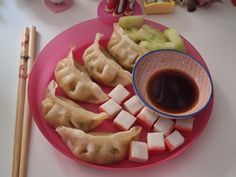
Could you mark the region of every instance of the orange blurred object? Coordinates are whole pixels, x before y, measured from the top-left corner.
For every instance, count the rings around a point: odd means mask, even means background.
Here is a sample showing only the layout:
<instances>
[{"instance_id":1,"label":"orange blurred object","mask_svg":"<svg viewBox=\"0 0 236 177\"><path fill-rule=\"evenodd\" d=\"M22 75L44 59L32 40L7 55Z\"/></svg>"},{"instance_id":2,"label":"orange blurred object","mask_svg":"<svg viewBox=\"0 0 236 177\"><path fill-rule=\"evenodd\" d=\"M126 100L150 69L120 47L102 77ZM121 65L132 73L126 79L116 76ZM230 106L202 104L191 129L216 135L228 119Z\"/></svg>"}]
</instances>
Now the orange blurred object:
<instances>
[{"instance_id":1,"label":"orange blurred object","mask_svg":"<svg viewBox=\"0 0 236 177\"><path fill-rule=\"evenodd\" d=\"M149 2L145 0L143 1L144 7L144 12L147 14L157 14L166 13L170 13L172 12L175 5L175 2L173 0L165 1L157 2L153 2L147 3Z\"/></svg>"}]
</instances>

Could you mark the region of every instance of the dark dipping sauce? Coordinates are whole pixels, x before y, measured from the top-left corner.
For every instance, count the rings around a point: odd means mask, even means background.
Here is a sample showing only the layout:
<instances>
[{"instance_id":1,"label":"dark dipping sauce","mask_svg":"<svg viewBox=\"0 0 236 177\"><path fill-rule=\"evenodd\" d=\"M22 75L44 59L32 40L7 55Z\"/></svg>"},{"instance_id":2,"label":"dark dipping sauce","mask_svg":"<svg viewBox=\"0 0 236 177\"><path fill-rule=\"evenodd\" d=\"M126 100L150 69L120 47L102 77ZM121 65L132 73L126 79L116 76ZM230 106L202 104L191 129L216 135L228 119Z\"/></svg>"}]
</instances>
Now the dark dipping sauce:
<instances>
[{"instance_id":1,"label":"dark dipping sauce","mask_svg":"<svg viewBox=\"0 0 236 177\"><path fill-rule=\"evenodd\" d=\"M171 69L167 69L169 70L163 70L156 73L152 75L152 76L148 81L147 90L148 96L153 105L157 108L166 112L171 113L181 113L189 110L197 103L199 95L199 90L197 85L195 81L188 75L180 71Z\"/></svg>"}]
</instances>

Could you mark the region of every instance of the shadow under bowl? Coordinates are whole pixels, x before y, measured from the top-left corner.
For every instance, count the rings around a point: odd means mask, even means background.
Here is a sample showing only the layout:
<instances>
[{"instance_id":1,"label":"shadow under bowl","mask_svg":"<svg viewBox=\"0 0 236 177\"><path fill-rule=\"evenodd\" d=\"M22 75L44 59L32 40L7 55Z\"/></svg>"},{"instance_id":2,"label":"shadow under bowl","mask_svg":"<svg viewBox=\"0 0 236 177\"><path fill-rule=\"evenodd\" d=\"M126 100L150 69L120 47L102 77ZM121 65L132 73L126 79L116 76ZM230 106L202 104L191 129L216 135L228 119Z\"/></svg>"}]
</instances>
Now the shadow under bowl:
<instances>
[{"instance_id":1,"label":"shadow under bowl","mask_svg":"<svg viewBox=\"0 0 236 177\"><path fill-rule=\"evenodd\" d=\"M212 80L210 74L205 67L194 58L187 54L178 51L172 50L155 50L147 53L138 60L135 65L132 73L133 85L135 91L137 95L143 103L146 106L155 112L166 118L179 119L190 117L202 111L207 105L213 94L213 87ZM198 101L189 109L185 111L176 113L171 113L165 110L159 108L154 105L150 99L147 92L148 82L150 78L158 72L162 71L165 70L172 70L179 71L189 76L193 80L194 80L198 88L199 93L198 94Z\"/></svg>"}]
</instances>

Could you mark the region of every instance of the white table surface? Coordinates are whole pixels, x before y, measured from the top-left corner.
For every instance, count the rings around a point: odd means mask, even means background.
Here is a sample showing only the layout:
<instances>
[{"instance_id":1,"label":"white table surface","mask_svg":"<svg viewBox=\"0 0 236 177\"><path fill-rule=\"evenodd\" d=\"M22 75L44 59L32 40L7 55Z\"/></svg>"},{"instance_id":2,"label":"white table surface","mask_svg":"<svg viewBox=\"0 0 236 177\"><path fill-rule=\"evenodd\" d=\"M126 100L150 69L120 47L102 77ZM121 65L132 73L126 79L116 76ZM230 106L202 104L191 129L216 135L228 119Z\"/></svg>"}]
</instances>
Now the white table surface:
<instances>
[{"instance_id":1,"label":"white table surface","mask_svg":"<svg viewBox=\"0 0 236 177\"><path fill-rule=\"evenodd\" d=\"M52 147L42 135L34 123L32 125L32 130L29 157L28 177L89 177L87 176L100 177L120 176L127 177L142 176L149 177L159 176L166 177L236 177L236 98L235 94L236 88L236 8L231 5L229 0L221 4L215 4L211 9L199 9L193 13L188 13L186 9L176 8L174 13L169 15L162 15L148 16L148 18L170 27L174 27L194 45L204 58L210 70L214 81L215 97L215 102L211 118L207 127L200 138L185 152L176 158L158 166L156 165L142 169L112 171L93 168L77 163L63 155ZM65 29L75 24L88 19L96 17L96 13L98 0L77 0L72 8L62 13L56 14L50 13L40 0L0 0L0 86L0 143L0 177L11 177L12 155L15 120L16 100L21 33L24 26L29 25L36 25L39 32L39 51L54 37Z\"/></svg>"}]
</instances>

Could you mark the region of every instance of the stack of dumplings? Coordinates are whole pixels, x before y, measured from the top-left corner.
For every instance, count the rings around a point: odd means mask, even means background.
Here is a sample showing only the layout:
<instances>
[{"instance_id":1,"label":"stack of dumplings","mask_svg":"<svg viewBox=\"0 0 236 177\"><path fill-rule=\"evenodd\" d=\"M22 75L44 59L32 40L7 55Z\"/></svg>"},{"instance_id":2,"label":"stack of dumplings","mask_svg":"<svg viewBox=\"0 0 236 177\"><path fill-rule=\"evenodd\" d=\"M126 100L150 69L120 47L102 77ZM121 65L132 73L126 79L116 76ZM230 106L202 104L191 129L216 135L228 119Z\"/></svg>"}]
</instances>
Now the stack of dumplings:
<instances>
[{"instance_id":1,"label":"stack of dumplings","mask_svg":"<svg viewBox=\"0 0 236 177\"><path fill-rule=\"evenodd\" d=\"M108 133L90 132L96 128L109 118L108 114L104 112L96 113L89 111L78 104L81 102L92 104L100 104L110 99L107 95L97 83L110 87L114 87L120 84L126 86L132 84L131 74L130 72L138 58L143 54L143 49L131 40L121 27L114 23L114 30L108 42L108 51L99 44L103 35L99 33L96 34L94 42L85 50L82 57L84 66L76 62L73 56L73 47L67 57L59 61L56 66L54 74L56 81L52 80L49 84L45 93L45 96L42 102L42 112L45 119L57 132L62 138L65 143L76 157L82 160L96 164L103 165L119 162L127 159L130 143L131 141L139 139L141 127L134 127L126 131L114 133ZM58 85L68 98L60 96L56 96L56 90Z\"/></svg>"},{"instance_id":2,"label":"stack of dumplings","mask_svg":"<svg viewBox=\"0 0 236 177\"><path fill-rule=\"evenodd\" d=\"M105 49L100 46L99 43L100 40L103 35L97 32L94 43L85 50L83 57L84 64L90 76L96 81L105 85L110 86L116 86L119 84L126 86L131 84L132 82L131 77L131 73L125 70L117 63L114 60L105 50Z\"/></svg>"},{"instance_id":3,"label":"stack of dumplings","mask_svg":"<svg viewBox=\"0 0 236 177\"><path fill-rule=\"evenodd\" d=\"M99 85L92 81L84 67L75 61L73 57L73 49L72 49L69 54L67 58L60 60L57 64L55 71L55 76L56 80L60 87L68 97L77 101L82 101L92 103L100 103L104 102L109 99L108 98L108 97L99 86Z\"/></svg>"}]
</instances>

